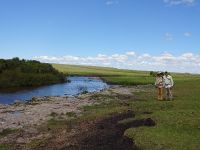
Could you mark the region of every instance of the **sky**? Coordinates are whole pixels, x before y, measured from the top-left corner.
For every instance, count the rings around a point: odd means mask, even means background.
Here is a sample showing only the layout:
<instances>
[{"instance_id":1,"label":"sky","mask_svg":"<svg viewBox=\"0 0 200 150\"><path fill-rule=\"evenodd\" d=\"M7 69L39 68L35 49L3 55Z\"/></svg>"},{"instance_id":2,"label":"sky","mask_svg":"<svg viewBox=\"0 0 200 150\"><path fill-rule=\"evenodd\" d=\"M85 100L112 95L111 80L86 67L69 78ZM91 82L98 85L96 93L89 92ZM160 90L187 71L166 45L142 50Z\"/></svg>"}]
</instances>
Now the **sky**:
<instances>
[{"instance_id":1,"label":"sky","mask_svg":"<svg viewBox=\"0 0 200 150\"><path fill-rule=\"evenodd\" d=\"M176 72L200 73L200 0L0 0L0 58L8 59L14 57L38 60L42 62L55 63L76 64L113 67L126 69L141 70L165 71L166 70Z\"/></svg>"}]
</instances>

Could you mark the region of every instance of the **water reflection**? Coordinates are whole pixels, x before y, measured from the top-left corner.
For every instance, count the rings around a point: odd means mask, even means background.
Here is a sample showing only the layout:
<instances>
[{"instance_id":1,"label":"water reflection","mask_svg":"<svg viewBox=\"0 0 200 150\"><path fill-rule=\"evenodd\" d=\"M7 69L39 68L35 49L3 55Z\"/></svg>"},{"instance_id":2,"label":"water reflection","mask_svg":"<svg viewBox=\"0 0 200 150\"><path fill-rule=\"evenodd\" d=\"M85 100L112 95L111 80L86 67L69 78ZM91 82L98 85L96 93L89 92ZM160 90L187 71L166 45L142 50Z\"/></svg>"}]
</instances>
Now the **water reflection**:
<instances>
[{"instance_id":1,"label":"water reflection","mask_svg":"<svg viewBox=\"0 0 200 150\"><path fill-rule=\"evenodd\" d=\"M98 78L82 77L68 77L68 80L71 82L65 83L57 84L45 86L33 89L28 89L10 93L0 93L0 103L5 104L10 104L18 100L22 101L31 99L32 97L41 96L65 96L63 95L69 96L73 96L81 93L88 92L94 92L99 91L103 89L108 88L108 85L101 80L97 79Z\"/></svg>"}]
</instances>

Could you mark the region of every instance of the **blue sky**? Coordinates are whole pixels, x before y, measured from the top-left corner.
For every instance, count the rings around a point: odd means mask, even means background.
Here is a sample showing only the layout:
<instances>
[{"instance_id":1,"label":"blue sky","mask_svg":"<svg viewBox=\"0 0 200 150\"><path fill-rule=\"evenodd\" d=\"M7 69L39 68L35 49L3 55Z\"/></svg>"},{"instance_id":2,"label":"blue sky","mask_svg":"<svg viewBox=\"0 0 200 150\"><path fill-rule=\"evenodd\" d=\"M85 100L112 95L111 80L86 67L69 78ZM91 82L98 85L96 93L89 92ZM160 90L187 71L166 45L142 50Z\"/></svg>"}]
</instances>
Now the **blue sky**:
<instances>
[{"instance_id":1,"label":"blue sky","mask_svg":"<svg viewBox=\"0 0 200 150\"><path fill-rule=\"evenodd\" d=\"M109 66L116 66L119 68L123 68L145 70L168 69L166 63L170 60L171 66L171 71L190 72L199 72L200 68L200 62L196 59L200 59L200 46L199 42L200 36L200 4L199 0L0 0L0 58L7 58L17 57L29 59L37 59L41 61L49 62L79 64ZM161 63L161 68L149 61L157 61L157 58L164 58ZM88 63L93 59L97 60L100 58L99 62ZM189 61L187 65L183 62L185 59ZM146 66L139 64L139 61L143 62ZM122 60L120 58L127 56L129 57ZM147 61L146 56L152 57ZM130 66L125 64L132 61ZM191 71L188 66L194 67ZM173 62L178 59L180 62ZM144 56L144 60L139 59ZM183 68L179 71L179 66ZM110 58L104 60L103 58ZM128 55L132 52L132 55Z\"/></svg>"}]
</instances>

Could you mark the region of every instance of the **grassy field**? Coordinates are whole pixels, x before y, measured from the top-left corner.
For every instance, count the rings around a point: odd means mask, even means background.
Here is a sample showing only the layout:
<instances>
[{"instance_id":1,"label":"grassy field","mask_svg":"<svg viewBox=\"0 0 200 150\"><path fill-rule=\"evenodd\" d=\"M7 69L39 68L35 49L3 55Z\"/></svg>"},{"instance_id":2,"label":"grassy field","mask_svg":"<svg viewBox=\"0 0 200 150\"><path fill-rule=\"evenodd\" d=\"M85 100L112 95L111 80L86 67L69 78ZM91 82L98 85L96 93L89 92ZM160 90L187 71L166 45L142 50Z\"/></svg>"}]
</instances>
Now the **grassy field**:
<instances>
[{"instance_id":1,"label":"grassy field","mask_svg":"<svg viewBox=\"0 0 200 150\"><path fill-rule=\"evenodd\" d=\"M200 85L200 75L184 74L172 73L175 83L173 90L174 97L174 101L156 101L156 89L150 85L140 91L133 91L132 96L127 96L126 93L115 93L111 92L106 94L98 93L91 95L91 99L96 100L102 104L82 107L82 116L76 116L76 114L72 112L67 113L66 115L73 119L68 120L56 119L63 116L56 116L59 114L52 113L51 115L52 119L38 130L42 133L53 135L50 139L47 138L35 140L25 144L21 149L35 149L48 147L51 142L54 145L59 145L58 141L62 140L64 144L62 145L65 149L68 134L64 134L63 131L69 131L68 127L70 126L78 125L83 122L93 121L100 118L105 118L121 112L134 111L135 117L125 119L118 122L120 124L129 124L134 121L150 118L155 121L156 125L151 127L145 126L136 127L127 129L124 134L133 140L137 147L142 150L199 150L200 140L200 91L199 93ZM96 67L65 65L58 65L54 64L53 66L60 71L61 71L68 75L99 76L107 82L115 84L122 84L124 89L130 89L125 85L148 84L154 84L154 78L148 74L149 72L142 71L120 70L120 69ZM17 134L21 135L21 131L9 130L0 133L0 138L1 138L7 135ZM6 143L4 144L0 144L0 149L9 150L16 149L16 145Z\"/></svg>"},{"instance_id":2,"label":"grassy field","mask_svg":"<svg viewBox=\"0 0 200 150\"><path fill-rule=\"evenodd\" d=\"M58 70L68 75L91 76L96 76L100 77L108 83L114 84L127 85L147 84L150 84L154 82L154 78L149 75L149 72L143 71L136 71L119 69L104 67L99 67L83 66L69 65L53 64L53 68L54 67Z\"/></svg>"},{"instance_id":3,"label":"grassy field","mask_svg":"<svg viewBox=\"0 0 200 150\"><path fill-rule=\"evenodd\" d=\"M151 93L140 93L143 101L136 101L131 103L132 108L131 109L137 112L139 118L149 117L156 121L157 125L152 128L145 127L133 128L129 129L124 133L128 136L134 139L136 143L141 149L150 150L168 149L173 150L199 150L200 138L200 95L199 91L200 87L200 78L196 79L190 79L192 80L187 79L185 82L183 78L183 80L175 81L176 83L174 90L175 100L173 101L167 101L163 102L155 101L154 95ZM152 112L152 114L146 115L141 112L145 112L143 111Z\"/></svg>"},{"instance_id":4,"label":"grassy field","mask_svg":"<svg viewBox=\"0 0 200 150\"><path fill-rule=\"evenodd\" d=\"M137 71L120 69L105 67L99 67L87 66L73 65L53 64L52 64L54 68L55 68L61 72L65 73L66 75L75 76L96 76L100 77L108 83L114 84L125 85L129 85L154 84L154 77L150 76L150 72L148 71ZM200 75L187 74L173 73L172 72L173 77L176 81L180 81L193 80L199 79Z\"/></svg>"},{"instance_id":5,"label":"grassy field","mask_svg":"<svg viewBox=\"0 0 200 150\"><path fill-rule=\"evenodd\" d=\"M182 74L172 74L175 82L175 86L173 90L175 99L174 101L155 101L155 96L156 92L154 88L150 91L136 93L140 100L135 100L129 99L130 106L126 108L118 106L112 104L108 107L101 107L91 106L89 111L92 111L93 116L106 115L105 111L109 113L120 111L122 109L129 109L133 110L136 114L136 118L129 119L124 121L125 124L131 120L143 118L152 118L156 123L156 127L147 127L131 128L125 131L125 135L134 139L135 142L138 147L145 150L189 150L199 150L200 140L200 91L199 93L200 85L200 75ZM100 76L106 81L111 83L127 85L146 84L153 83L154 78L150 77L148 72L143 72L126 70L122 70L110 68L86 67L79 66L65 65L53 65L56 69L70 75L87 75ZM149 114L145 114L144 112L150 112Z\"/></svg>"}]
</instances>

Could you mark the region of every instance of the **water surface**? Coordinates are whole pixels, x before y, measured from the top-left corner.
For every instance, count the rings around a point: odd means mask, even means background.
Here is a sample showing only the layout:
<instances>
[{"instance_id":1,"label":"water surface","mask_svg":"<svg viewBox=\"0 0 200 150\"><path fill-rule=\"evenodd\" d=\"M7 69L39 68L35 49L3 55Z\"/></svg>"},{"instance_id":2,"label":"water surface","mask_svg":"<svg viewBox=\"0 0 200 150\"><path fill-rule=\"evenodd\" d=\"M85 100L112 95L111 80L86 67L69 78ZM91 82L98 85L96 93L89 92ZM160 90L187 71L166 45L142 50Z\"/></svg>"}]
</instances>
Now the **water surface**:
<instances>
[{"instance_id":1,"label":"water surface","mask_svg":"<svg viewBox=\"0 0 200 150\"><path fill-rule=\"evenodd\" d=\"M41 96L64 96L64 95L68 96L72 96L77 95L81 93L86 91L89 92L94 92L102 90L109 87L108 86L108 85L101 80L97 79L98 78L84 77L68 77L67 79L71 82L57 84L40 87L33 89L27 89L15 92L8 92L0 93L0 103L3 104L9 104L13 103L17 100L18 101L22 101L29 100L34 97Z\"/></svg>"}]
</instances>

